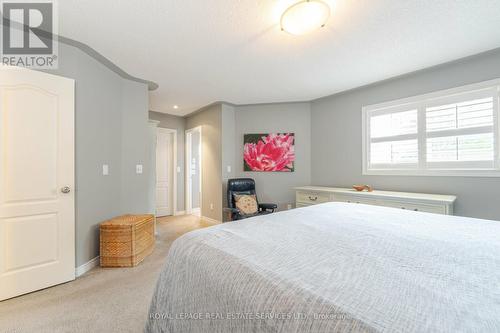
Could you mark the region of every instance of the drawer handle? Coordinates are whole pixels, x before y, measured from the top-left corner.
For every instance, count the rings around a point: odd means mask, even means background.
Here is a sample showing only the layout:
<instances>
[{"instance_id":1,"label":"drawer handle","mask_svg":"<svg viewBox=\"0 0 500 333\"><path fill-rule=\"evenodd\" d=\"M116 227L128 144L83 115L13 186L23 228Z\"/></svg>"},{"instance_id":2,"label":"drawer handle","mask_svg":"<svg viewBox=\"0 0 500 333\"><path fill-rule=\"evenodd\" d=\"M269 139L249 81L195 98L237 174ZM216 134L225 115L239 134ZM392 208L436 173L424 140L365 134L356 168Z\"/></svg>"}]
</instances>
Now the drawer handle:
<instances>
[{"instance_id":1,"label":"drawer handle","mask_svg":"<svg viewBox=\"0 0 500 333\"><path fill-rule=\"evenodd\" d=\"M317 196L315 197L309 196L308 198L310 199L308 200L315 201L319 198Z\"/></svg>"},{"instance_id":2,"label":"drawer handle","mask_svg":"<svg viewBox=\"0 0 500 333\"><path fill-rule=\"evenodd\" d=\"M419 209L417 208L415 208L414 211L419 211Z\"/></svg>"}]
</instances>

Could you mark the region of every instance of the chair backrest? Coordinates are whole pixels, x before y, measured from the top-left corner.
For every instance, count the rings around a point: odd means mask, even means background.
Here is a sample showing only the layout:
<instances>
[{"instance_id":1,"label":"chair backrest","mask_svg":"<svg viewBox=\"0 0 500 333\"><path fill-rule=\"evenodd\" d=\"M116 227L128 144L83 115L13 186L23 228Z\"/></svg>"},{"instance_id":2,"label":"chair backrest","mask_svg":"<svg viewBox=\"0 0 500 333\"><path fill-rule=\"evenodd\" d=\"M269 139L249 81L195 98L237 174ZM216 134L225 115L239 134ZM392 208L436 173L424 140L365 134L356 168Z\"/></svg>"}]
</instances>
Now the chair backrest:
<instances>
[{"instance_id":1,"label":"chair backrest","mask_svg":"<svg viewBox=\"0 0 500 333\"><path fill-rule=\"evenodd\" d=\"M227 186L227 192L228 208L235 208L234 195L256 195L255 186L255 181L250 178L239 178L235 179L229 179Z\"/></svg>"}]
</instances>

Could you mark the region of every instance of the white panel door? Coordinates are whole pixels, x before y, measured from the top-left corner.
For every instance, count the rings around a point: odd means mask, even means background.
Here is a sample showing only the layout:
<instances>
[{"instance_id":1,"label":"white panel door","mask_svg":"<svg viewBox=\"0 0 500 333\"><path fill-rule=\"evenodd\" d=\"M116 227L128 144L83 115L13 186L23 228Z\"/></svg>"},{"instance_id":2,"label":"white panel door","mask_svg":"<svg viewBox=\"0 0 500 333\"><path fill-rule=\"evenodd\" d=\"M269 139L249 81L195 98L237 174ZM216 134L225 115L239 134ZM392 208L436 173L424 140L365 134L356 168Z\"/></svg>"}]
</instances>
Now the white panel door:
<instances>
[{"instance_id":1,"label":"white panel door","mask_svg":"<svg viewBox=\"0 0 500 333\"><path fill-rule=\"evenodd\" d=\"M156 215L157 217L173 215L173 161L173 134L163 129L159 128L157 133L156 170L157 183L156 190Z\"/></svg>"},{"instance_id":2,"label":"white panel door","mask_svg":"<svg viewBox=\"0 0 500 333\"><path fill-rule=\"evenodd\" d=\"M6 299L75 279L74 188L74 81L53 75L19 68L0 66L0 300Z\"/></svg>"}]
</instances>

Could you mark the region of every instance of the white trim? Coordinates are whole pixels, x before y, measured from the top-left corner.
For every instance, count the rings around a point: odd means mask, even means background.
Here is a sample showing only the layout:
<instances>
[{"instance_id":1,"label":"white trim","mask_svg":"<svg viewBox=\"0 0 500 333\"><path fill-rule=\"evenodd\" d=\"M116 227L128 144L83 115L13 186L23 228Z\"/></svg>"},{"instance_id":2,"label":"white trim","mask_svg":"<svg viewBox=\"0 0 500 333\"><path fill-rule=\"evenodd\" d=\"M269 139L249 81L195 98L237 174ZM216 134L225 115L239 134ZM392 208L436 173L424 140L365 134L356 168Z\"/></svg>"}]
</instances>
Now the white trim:
<instances>
[{"instance_id":1,"label":"white trim","mask_svg":"<svg viewBox=\"0 0 500 333\"><path fill-rule=\"evenodd\" d=\"M221 224L222 222L205 216L202 216L201 219L212 224Z\"/></svg>"},{"instance_id":2,"label":"white trim","mask_svg":"<svg viewBox=\"0 0 500 333\"><path fill-rule=\"evenodd\" d=\"M200 152L199 161L200 185L199 183L200 197L199 199L200 203L200 217L203 210L203 199L202 201L203 191L202 187L203 181L202 182L203 174L202 164L203 156L203 137L202 126L198 126L193 128L187 129L185 132L185 147L186 151L185 162L185 202L186 214L193 214L192 201L192 197L191 190L192 190L190 169L191 165L191 141L188 137L194 132L199 132L200 136L200 141L199 148Z\"/></svg>"},{"instance_id":3,"label":"white trim","mask_svg":"<svg viewBox=\"0 0 500 333\"><path fill-rule=\"evenodd\" d=\"M186 129L185 134L185 173L184 171L185 177L184 181L185 185L185 208L186 214L190 214L192 205L191 202L192 197L191 194L191 163L191 144L192 146L191 134Z\"/></svg>"},{"instance_id":4,"label":"white trim","mask_svg":"<svg viewBox=\"0 0 500 333\"><path fill-rule=\"evenodd\" d=\"M191 213L192 215L201 216L201 208L199 207L197 208L193 208L191 211Z\"/></svg>"},{"instance_id":5,"label":"white trim","mask_svg":"<svg viewBox=\"0 0 500 333\"><path fill-rule=\"evenodd\" d=\"M362 109L362 134L361 132L362 138L362 175L368 175L368 153L369 142L368 144L369 136L366 134L369 132L368 119L368 111L369 110L364 107Z\"/></svg>"},{"instance_id":6,"label":"white trim","mask_svg":"<svg viewBox=\"0 0 500 333\"><path fill-rule=\"evenodd\" d=\"M491 178L500 177L500 171L496 170L453 170L449 169L425 170L415 170L387 169L382 170L370 170L362 173L363 175L374 176L417 176L440 177L478 177Z\"/></svg>"},{"instance_id":7,"label":"white trim","mask_svg":"<svg viewBox=\"0 0 500 333\"><path fill-rule=\"evenodd\" d=\"M362 175L422 176L449 176L472 177L500 177L500 126L498 118L500 98L500 78L487 81L454 88L368 106L362 107ZM494 125L477 128L471 128L431 132L427 133L425 126L425 109L434 105L456 101L456 95L465 95L474 98L493 97L493 109ZM464 162L432 163L426 161L426 138L460 135L489 133L493 131L495 138L494 142L495 152L494 161L480 162ZM419 144L419 156L418 165L413 164L399 165L369 165L370 143L407 139L416 137ZM403 111L413 110L417 109L419 114L418 133L414 134L370 139L370 116Z\"/></svg>"},{"instance_id":8,"label":"white trim","mask_svg":"<svg viewBox=\"0 0 500 333\"><path fill-rule=\"evenodd\" d=\"M187 214L186 213L185 210L181 210L183 211L176 211L174 212L174 216L178 216Z\"/></svg>"},{"instance_id":9,"label":"white trim","mask_svg":"<svg viewBox=\"0 0 500 333\"><path fill-rule=\"evenodd\" d=\"M80 266L75 269L75 274L77 278L83 275L91 270L96 267L99 266L100 262L100 256L97 256L86 263Z\"/></svg>"},{"instance_id":10,"label":"white trim","mask_svg":"<svg viewBox=\"0 0 500 333\"><path fill-rule=\"evenodd\" d=\"M374 111L374 110L392 107L397 107L419 102L423 100L430 100L442 97L448 95L454 95L459 94L470 91L487 89L500 84L500 78L495 79L472 84L434 92L391 101L381 103L367 106L363 107L364 110L370 111Z\"/></svg>"},{"instance_id":11,"label":"white trim","mask_svg":"<svg viewBox=\"0 0 500 333\"><path fill-rule=\"evenodd\" d=\"M173 134L173 171L172 169L173 177L173 185L172 208L172 213L174 216L177 208L177 179L178 175L177 170L178 165L177 162L177 136L178 130L169 128L158 127L156 132L161 132L171 134ZM155 201L155 212L156 210L156 199ZM156 178L155 180L155 185L156 183Z\"/></svg>"},{"instance_id":12,"label":"white trim","mask_svg":"<svg viewBox=\"0 0 500 333\"><path fill-rule=\"evenodd\" d=\"M394 141L412 140L416 140L418 139L418 135L419 134L416 133L412 134L407 134L391 136L373 138L371 139L371 143L389 142Z\"/></svg>"},{"instance_id":13,"label":"white trim","mask_svg":"<svg viewBox=\"0 0 500 333\"><path fill-rule=\"evenodd\" d=\"M436 138L454 136L463 135L486 134L490 133L495 132L494 126L484 126L480 127L467 128L457 129L452 129L436 131L426 133L426 138ZM494 111L493 114L497 114Z\"/></svg>"},{"instance_id":14,"label":"white trim","mask_svg":"<svg viewBox=\"0 0 500 333\"><path fill-rule=\"evenodd\" d=\"M153 145L151 152L152 156L154 156L154 160L155 161L151 160L153 173L154 182L153 189L150 189L151 193L153 197L154 204L153 209L153 214L155 215L154 228L154 234L156 235L158 234L157 230L156 211L156 191L157 181L156 177L157 173L156 167L156 163L157 155L156 157L157 145L157 129L160 123L160 121L149 119L148 122L149 127L154 130L154 138Z\"/></svg>"}]
</instances>

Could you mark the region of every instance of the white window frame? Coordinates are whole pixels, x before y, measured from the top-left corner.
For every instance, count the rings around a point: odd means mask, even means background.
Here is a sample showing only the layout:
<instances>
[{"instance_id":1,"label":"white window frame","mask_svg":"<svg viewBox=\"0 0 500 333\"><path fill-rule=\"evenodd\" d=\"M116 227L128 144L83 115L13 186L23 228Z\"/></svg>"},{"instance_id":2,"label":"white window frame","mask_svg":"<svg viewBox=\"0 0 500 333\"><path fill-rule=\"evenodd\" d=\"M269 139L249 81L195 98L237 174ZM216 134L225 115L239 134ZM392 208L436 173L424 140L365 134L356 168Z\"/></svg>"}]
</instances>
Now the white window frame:
<instances>
[{"instance_id":1,"label":"white window frame","mask_svg":"<svg viewBox=\"0 0 500 333\"><path fill-rule=\"evenodd\" d=\"M362 107L362 175L424 176L498 177L500 177L500 123L499 119L500 91L500 78L487 81L435 92L368 106ZM474 95L484 96L485 92L494 92L493 106L494 160L494 167L477 167L482 163L474 162L432 162L433 169L427 168L426 153L426 139L433 136L432 132L426 133L426 120L425 115L426 109L434 104L439 105L445 104L447 98L453 104L455 95L470 94L474 99ZM417 138L419 145L419 158L418 163L404 164L377 165L378 169L369 166L370 152L370 143L374 141L370 137L370 118L374 115L379 115L401 111L408 111L414 109L418 109L418 134L401 135L392 137L397 140ZM450 136L459 131L462 135L466 131L473 133L478 129L472 129L448 130ZM484 163L491 165L491 161Z\"/></svg>"}]
</instances>

